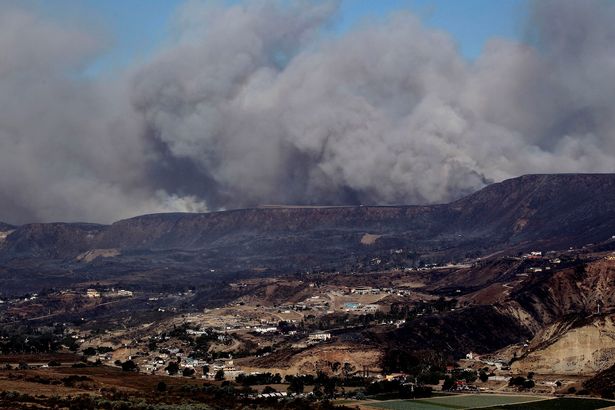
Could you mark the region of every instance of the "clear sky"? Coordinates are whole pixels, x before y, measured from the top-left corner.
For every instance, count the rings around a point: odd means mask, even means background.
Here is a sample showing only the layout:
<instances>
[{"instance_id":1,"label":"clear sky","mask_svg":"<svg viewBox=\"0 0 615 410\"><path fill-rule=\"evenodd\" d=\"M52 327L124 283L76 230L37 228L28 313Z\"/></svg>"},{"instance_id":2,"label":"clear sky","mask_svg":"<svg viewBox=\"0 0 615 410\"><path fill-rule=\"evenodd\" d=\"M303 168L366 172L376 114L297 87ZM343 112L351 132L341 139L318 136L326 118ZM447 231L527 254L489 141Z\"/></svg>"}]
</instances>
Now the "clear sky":
<instances>
[{"instance_id":1,"label":"clear sky","mask_svg":"<svg viewBox=\"0 0 615 410\"><path fill-rule=\"evenodd\" d=\"M489 38L496 37L517 38L522 35L523 29L524 0L342 0L339 18L336 24L335 30L342 33L364 20L381 19L400 10L410 11L418 16L429 26L447 31L456 39L463 55L470 59L476 58ZM57 0L51 1L33 0L34 4L45 12L59 18L66 18L95 26L109 36L112 40L107 49L90 70L93 74L127 66L134 61L144 58L163 44L168 35L169 23L177 8L186 0ZM225 0L230 3L237 3L241 0Z\"/></svg>"}]
</instances>

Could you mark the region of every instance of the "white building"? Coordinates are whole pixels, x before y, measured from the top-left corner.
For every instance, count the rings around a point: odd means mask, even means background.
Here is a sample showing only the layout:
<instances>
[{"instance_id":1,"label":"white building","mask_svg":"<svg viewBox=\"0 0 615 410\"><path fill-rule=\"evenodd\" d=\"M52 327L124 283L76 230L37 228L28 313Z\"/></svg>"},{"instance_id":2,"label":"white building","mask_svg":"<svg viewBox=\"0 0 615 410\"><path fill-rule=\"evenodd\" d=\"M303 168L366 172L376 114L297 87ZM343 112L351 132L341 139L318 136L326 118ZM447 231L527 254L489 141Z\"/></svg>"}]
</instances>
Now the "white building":
<instances>
[{"instance_id":1,"label":"white building","mask_svg":"<svg viewBox=\"0 0 615 410\"><path fill-rule=\"evenodd\" d=\"M313 341L317 342L326 341L330 339L331 339L331 334L327 332L319 332L308 335L308 339L309 341Z\"/></svg>"},{"instance_id":2,"label":"white building","mask_svg":"<svg viewBox=\"0 0 615 410\"><path fill-rule=\"evenodd\" d=\"M86 296L89 298L100 298L101 296L100 292L95 289L87 289L86 292Z\"/></svg>"}]
</instances>

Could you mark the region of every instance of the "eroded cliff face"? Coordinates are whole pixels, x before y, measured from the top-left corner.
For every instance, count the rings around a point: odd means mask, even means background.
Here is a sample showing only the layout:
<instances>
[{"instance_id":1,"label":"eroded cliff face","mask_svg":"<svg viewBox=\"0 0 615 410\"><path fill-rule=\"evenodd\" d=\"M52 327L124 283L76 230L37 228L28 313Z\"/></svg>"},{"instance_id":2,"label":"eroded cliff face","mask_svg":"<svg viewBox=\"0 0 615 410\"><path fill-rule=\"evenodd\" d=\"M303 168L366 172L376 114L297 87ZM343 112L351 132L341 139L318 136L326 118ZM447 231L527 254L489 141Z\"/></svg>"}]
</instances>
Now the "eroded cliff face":
<instances>
[{"instance_id":1,"label":"eroded cliff face","mask_svg":"<svg viewBox=\"0 0 615 410\"><path fill-rule=\"evenodd\" d=\"M589 264L583 269L565 269L550 275L543 276L542 280L530 281L527 285L516 291L508 305L509 311L517 316L519 321L535 331L535 335L526 347L519 346L515 349L508 349L508 354L514 354L520 359L513 363L513 370L520 372L530 372L560 374L593 374L606 369L615 364L615 260L602 259Z\"/></svg>"},{"instance_id":2,"label":"eroded cliff face","mask_svg":"<svg viewBox=\"0 0 615 410\"><path fill-rule=\"evenodd\" d=\"M520 360L513 363L512 370L523 373L532 372L547 374L591 375L608 368L615 363L615 326L613 317L601 317L584 326L570 329L555 337L554 341L546 346L539 347L543 337L550 337L549 333L562 331L557 324L551 326L535 338L530 345L528 354ZM538 342L537 351L531 348Z\"/></svg>"}]
</instances>

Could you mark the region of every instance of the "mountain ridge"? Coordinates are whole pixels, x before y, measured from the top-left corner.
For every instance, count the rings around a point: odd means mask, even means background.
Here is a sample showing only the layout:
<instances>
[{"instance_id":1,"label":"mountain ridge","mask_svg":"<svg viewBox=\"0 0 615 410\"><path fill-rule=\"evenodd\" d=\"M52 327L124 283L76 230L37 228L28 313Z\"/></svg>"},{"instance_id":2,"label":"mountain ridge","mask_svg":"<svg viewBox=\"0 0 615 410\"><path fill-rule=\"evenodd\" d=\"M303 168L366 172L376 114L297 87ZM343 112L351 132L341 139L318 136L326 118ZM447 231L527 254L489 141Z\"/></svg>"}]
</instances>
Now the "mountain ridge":
<instances>
[{"instance_id":1,"label":"mountain ridge","mask_svg":"<svg viewBox=\"0 0 615 410\"><path fill-rule=\"evenodd\" d=\"M69 257L92 248L118 248L128 250L159 250L180 249L195 250L247 240L277 240L276 236L304 236L307 241L313 235L325 240L328 236L349 238L353 244L346 244L347 249L360 247L356 237L366 233L381 235L381 242L389 242L424 250L436 242L441 243L436 248L446 249L480 247L489 250L540 243L550 247L566 247L605 239L615 232L615 221L608 217L615 212L615 174L534 174L511 179L485 187L475 193L448 204L426 205L323 207L282 207L240 209L207 213L166 213L142 215L118 221L108 225L73 223L28 224L14 227L0 246L0 253L3 257L31 252L52 257Z\"/></svg>"}]
</instances>

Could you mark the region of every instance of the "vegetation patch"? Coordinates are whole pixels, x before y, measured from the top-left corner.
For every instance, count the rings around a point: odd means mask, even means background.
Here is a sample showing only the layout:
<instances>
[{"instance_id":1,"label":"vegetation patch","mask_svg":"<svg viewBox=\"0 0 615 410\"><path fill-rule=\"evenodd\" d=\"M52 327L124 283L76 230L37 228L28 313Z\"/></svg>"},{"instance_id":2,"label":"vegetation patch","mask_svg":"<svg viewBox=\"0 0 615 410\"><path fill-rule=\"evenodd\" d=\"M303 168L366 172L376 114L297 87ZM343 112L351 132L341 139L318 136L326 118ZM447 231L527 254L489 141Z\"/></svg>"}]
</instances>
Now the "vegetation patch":
<instances>
[{"instance_id":1,"label":"vegetation patch","mask_svg":"<svg viewBox=\"0 0 615 410\"><path fill-rule=\"evenodd\" d=\"M518 405L495 406L483 409L485 410L595 410L611 406L615 403L604 400L596 399L568 398L556 398L558 399L546 400Z\"/></svg>"},{"instance_id":2,"label":"vegetation patch","mask_svg":"<svg viewBox=\"0 0 615 410\"><path fill-rule=\"evenodd\" d=\"M526 409L528 404L535 401L550 401L543 397L533 396L493 395L489 394L482 395L475 394L469 395L455 395L444 397L437 397L429 399L392 401L374 404L370 404L370 407L374 407L397 410L416 409L422 410L447 409L462 409L483 408L489 406L504 406L501 408L510 409L510 404L525 403L522 405L514 408L522 409Z\"/></svg>"}]
</instances>

